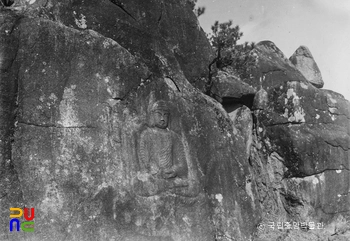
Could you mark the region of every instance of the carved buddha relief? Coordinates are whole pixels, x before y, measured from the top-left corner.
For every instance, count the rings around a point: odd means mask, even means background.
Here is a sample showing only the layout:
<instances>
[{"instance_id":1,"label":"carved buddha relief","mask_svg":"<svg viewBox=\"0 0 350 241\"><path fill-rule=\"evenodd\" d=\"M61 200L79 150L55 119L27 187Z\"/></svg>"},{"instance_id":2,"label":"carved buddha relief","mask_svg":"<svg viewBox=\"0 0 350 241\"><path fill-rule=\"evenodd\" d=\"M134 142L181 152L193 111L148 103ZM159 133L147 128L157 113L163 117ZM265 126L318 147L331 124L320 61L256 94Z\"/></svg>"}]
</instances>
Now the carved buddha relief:
<instances>
[{"instance_id":1,"label":"carved buddha relief","mask_svg":"<svg viewBox=\"0 0 350 241\"><path fill-rule=\"evenodd\" d=\"M165 191L173 189L175 193L180 191L175 189L187 187L189 185L188 176L188 167L183 144L180 135L170 130L168 127L170 116L170 111L166 101L156 101L150 109L148 127L142 131L140 135L138 155L139 155L139 160L140 170L143 175L139 176L139 180L143 180L143 191L150 195L154 195Z\"/></svg>"}]
</instances>

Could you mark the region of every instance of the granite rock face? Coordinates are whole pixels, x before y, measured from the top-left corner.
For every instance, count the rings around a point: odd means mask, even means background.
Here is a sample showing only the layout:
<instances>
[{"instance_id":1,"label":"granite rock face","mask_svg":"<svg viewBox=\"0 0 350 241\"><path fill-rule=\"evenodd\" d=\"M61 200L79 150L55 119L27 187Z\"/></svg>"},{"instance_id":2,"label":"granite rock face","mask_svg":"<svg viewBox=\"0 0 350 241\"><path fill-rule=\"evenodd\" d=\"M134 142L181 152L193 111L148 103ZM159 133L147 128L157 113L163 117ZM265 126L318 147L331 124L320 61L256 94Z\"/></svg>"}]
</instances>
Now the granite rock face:
<instances>
[{"instance_id":1,"label":"granite rock face","mask_svg":"<svg viewBox=\"0 0 350 241\"><path fill-rule=\"evenodd\" d=\"M212 50L198 21L191 9L192 4L186 0L179 1L175 0L166 1L162 0L144 2L136 0L124 1L111 1L113 0L95 1L90 0L86 1L51 1L47 6L45 13L51 20L60 22L67 26L83 31L90 29L116 41L138 58L142 59L154 75L161 76L165 74L171 76L179 75L178 69L181 69L188 81L200 89L204 88L203 79L207 78L207 69L209 64L212 59Z\"/></svg>"},{"instance_id":2,"label":"granite rock face","mask_svg":"<svg viewBox=\"0 0 350 241\"><path fill-rule=\"evenodd\" d=\"M247 80L246 81L249 85L259 89L260 90L263 86L267 91L277 85L280 85L281 82L295 81L299 81L307 83L307 81L305 78L285 56L281 50L271 41L263 41L258 43L257 42L255 49L252 50L257 57L258 64L257 68L253 69L253 76L255 77Z\"/></svg>"},{"instance_id":3,"label":"granite rock face","mask_svg":"<svg viewBox=\"0 0 350 241\"><path fill-rule=\"evenodd\" d=\"M243 104L251 107L256 91L255 89L246 83L229 71L223 71L219 70L216 74L213 81L213 85L212 92L215 98L221 102L224 107L228 106L228 107L234 104Z\"/></svg>"},{"instance_id":4,"label":"granite rock face","mask_svg":"<svg viewBox=\"0 0 350 241\"><path fill-rule=\"evenodd\" d=\"M146 4L139 1L114 4L108 1L76 1L63 3L51 1L44 5L36 4L23 15L10 10L1 11L2 42L7 46L1 49L1 97L1 136L1 240L85 240L208 240L228 236L246 240L252 238L260 218L260 205L254 197L256 191L253 183L246 179L249 175L247 152L239 153L234 146L241 141L234 133L233 122L220 104L193 87L200 78L210 56L205 49L209 44L186 1L153 1ZM9 207L35 207L35 233L8 232L9 217ZM248 141L242 144L247 149Z\"/></svg>"},{"instance_id":5,"label":"granite rock face","mask_svg":"<svg viewBox=\"0 0 350 241\"><path fill-rule=\"evenodd\" d=\"M259 64L254 77L249 83L261 89L256 94L253 106L256 123L255 131L256 135L251 158L256 173L265 174L269 177L261 179L256 176L257 185L263 196L269 195L274 198L266 198L263 205L268 209L267 213L275 212L275 216L269 219L282 220L289 220L320 223L331 223L338 218L349 219L350 193L350 177L349 173L350 161L349 149L350 145L350 114L349 101L345 100L343 96L332 91L319 89L310 84L271 42L260 42L255 50L258 55ZM283 235L262 233L260 237L263 240L272 240L283 237ZM310 233L301 240L313 240L317 237L331 235L326 231L321 234ZM284 239L301 237L293 234L285 234ZM275 194L271 195L270 188L274 190ZM277 205L270 204L277 201Z\"/></svg>"},{"instance_id":6,"label":"granite rock face","mask_svg":"<svg viewBox=\"0 0 350 241\"><path fill-rule=\"evenodd\" d=\"M1 225L0 240L171 240L175 241L220 240L334 240L348 237L350 169L349 161L350 105L341 95L331 91L315 88L271 41L260 42L253 51L258 57L258 65L251 78L245 82L228 73L218 71L213 89L221 103L202 93L208 74L208 66L213 57L211 48L191 9L193 5L190 1L63 1L27 1L13 9L0 9L0 141L0 189ZM35 232L8 232L10 207L35 207ZM284 222L288 221L323 223L325 228L321 230L269 230L266 226L268 222Z\"/></svg>"},{"instance_id":7,"label":"granite rock face","mask_svg":"<svg viewBox=\"0 0 350 241\"><path fill-rule=\"evenodd\" d=\"M321 73L309 49L305 46L300 46L289 59L311 84L318 88L322 88L324 84Z\"/></svg>"}]
</instances>

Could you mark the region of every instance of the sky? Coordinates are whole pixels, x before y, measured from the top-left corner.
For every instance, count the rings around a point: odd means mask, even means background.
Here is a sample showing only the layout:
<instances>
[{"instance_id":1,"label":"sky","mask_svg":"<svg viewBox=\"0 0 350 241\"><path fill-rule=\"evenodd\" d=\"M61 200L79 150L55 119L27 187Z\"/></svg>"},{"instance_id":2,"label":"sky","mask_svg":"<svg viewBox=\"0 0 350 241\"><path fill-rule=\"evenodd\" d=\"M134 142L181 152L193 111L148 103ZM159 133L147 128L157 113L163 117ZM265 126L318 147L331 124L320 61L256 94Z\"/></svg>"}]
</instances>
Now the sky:
<instances>
[{"instance_id":1,"label":"sky","mask_svg":"<svg viewBox=\"0 0 350 241\"><path fill-rule=\"evenodd\" d=\"M350 0L198 0L197 6L206 7L205 13L199 17L199 21L204 31L208 33L211 32L211 26L217 20L221 22L233 21L233 25L239 25L243 35L240 44L246 41L257 43L264 40L269 40L275 43L288 59L300 45L308 46L321 72L325 84L323 88L332 90L342 94L346 99L350 100Z\"/></svg>"}]
</instances>

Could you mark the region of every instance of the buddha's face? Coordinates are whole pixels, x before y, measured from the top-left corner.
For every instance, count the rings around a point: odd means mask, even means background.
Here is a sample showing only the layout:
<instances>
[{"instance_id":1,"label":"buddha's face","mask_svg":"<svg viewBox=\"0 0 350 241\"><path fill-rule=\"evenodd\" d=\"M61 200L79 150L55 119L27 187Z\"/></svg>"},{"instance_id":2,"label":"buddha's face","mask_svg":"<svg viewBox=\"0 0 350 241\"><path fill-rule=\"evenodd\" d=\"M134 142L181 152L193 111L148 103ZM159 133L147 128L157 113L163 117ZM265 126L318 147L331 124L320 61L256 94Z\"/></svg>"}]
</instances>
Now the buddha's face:
<instances>
[{"instance_id":1,"label":"buddha's face","mask_svg":"<svg viewBox=\"0 0 350 241\"><path fill-rule=\"evenodd\" d=\"M166 129L168 125L169 117L169 113L168 111L160 110L155 110L153 113L153 120L154 126L159 128L162 129Z\"/></svg>"}]
</instances>

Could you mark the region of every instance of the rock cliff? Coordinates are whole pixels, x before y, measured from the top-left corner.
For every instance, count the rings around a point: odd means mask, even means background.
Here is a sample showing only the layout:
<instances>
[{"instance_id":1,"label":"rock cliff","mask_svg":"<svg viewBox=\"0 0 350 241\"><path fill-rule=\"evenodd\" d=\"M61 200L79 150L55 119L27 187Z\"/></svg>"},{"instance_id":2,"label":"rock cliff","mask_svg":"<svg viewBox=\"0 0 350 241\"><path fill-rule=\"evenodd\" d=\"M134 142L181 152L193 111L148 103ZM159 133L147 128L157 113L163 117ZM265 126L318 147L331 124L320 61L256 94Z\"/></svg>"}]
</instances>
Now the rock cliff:
<instances>
[{"instance_id":1,"label":"rock cliff","mask_svg":"<svg viewBox=\"0 0 350 241\"><path fill-rule=\"evenodd\" d=\"M0 11L0 111L0 166L1 240L194 240L282 240L322 238L342 238L348 235L350 177L349 172L349 117L349 102L340 95L331 91L315 88L271 41L260 42L254 50L258 58L258 65L253 74L253 78L244 82L226 71L217 72L215 90L220 102L203 94L209 64L213 57L211 47L192 10L192 3L188 1L162 0L145 1L128 0L79 1L32 0L19 2ZM34 232L9 231L10 207L35 208ZM281 230L267 228L269 222L294 222L323 223L323 229Z\"/></svg>"}]
</instances>

